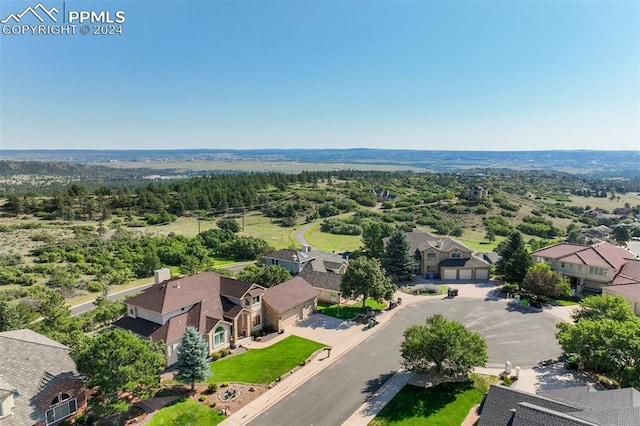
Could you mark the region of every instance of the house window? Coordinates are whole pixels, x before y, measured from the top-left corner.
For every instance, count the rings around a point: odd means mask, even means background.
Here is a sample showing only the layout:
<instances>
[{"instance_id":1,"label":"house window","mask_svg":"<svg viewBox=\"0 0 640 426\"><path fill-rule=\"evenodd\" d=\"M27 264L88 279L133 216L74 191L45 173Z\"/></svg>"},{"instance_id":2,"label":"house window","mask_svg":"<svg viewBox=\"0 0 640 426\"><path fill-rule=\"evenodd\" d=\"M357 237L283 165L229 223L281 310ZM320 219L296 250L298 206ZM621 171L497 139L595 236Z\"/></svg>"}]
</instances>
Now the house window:
<instances>
[{"instance_id":1,"label":"house window","mask_svg":"<svg viewBox=\"0 0 640 426\"><path fill-rule=\"evenodd\" d=\"M565 268L565 264L563 261L561 264L561 268Z\"/></svg>"},{"instance_id":2,"label":"house window","mask_svg":"<svg viewBox=\"0 0 640 426\"><path fill-rule=\"evenodd\" d=\"M451 258L459 259L461 257L461 253L459 252L452 252L451 254Z\"/></svg>"},{"instance_id":3,"label":"house window","mask_svg":"<svg viewBox=\"0 0 640 426\"><path fill-rule=\"evenodd\" d=\"M221 325L215 329L214 336L214 346L218 346L223 344L224 342L224 329Z\"/></svg>"},{"instance_id":4,"label":"house window","mask_svg":"<svg viewBox=\"0 0 640 426\"><path fill-rule=\"evenodd\" d=\"M427 258L428 260L432 260L436 258L436 253L434 252L428 252L427 254Z\"/></svg>"},{"instance_id":5,"label":"house window","mask_svg":"<svg viewBox=\"0 0 640 426\"><path fill-rule=\"evenodd\" d=\"M46 413L46 417L47 425L54 423L68 417L73 414L77 411L77 400L70 395L66 393L60 393L53 399L51 403L51 407Z\"/></svg>"},{"instance_id":6,"label":"house window","mask_svg":"<svg viewBox=\"0 0 640 426\"><path fill-rule=\"evenodd\" d=\"M128 316L134 318L136 317L136 310L135 306L128 306Z\"/></svg>"},{"instance_id":7,"label":"house window","mask_svg":"<svg viewBox=\"0 0 640 426\"><path fill-rule=\"evenodd\" d=\"M589 268L589 273L592 275L602 275L600 276L606 275L605 272L604 268L591 266Z\"/></svg>"},{"instance_id":8,"label":"house window","mask_svg":"<svg viewBox=\"0 0 640 426\"><path fill-rule=\"evenodd\" d=\"M253 327L261 325L261 316L258 314L253 317Z\"/></svg>"},{"instance_id":9,"label":"house window","mask_svg":"<svg viewBox=\"0 0 640 426\"><path fill-rule=\"evenodd\" d=\"M249 298L248 297L245 301L245 306L250 306L251 304L251 299Z\"/></svg>"},{"instance_id":10,"label":"house window","mask_svg":"<svg viewBox=\"0 0 640 426\"><path fill-rule=\"evenodd\" d=\"M255 304L260 303L260 296L254 296L252 299L252 304Z\"/></svg>"}]
</instances>

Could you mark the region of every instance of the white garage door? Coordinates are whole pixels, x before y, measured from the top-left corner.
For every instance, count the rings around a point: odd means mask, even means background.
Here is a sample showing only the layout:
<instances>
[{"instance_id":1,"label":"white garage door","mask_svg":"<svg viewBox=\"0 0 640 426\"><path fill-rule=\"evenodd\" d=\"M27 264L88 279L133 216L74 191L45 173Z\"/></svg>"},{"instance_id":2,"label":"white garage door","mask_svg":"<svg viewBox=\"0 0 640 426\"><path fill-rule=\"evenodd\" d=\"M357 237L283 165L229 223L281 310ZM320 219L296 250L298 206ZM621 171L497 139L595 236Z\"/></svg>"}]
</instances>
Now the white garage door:
<instances>
[{"instance_id":1,"label":"white garage door","mask_svg":"<svg viewBox=\"0 0 640 426\"><path fill-rule=\"evenodd\" d=\"M484 269L479 269L481 270L476 270L476 279L488 279L488 270Z\"/></svg>"},{"instance_id":2,"label":"white garage door","mask_svg":"<svg viewBox=\"0 0 640 426\"><path fill-rule=\"evenodd\" d=\"M444 275L443 278L444 279L448 280L457 278L457 274L455 269L445 269L443 272Z\"/></svg>"},{"instance_id":3,"label":"white garage door","mask_svg":"<svg viewBox=\"0 0 640 426\"><path fill-rule=\"evenodd\" d=\"M472 270L459 270L459 279L462 280L470 280L472 276Z\"/></svg>"}]
</instances>

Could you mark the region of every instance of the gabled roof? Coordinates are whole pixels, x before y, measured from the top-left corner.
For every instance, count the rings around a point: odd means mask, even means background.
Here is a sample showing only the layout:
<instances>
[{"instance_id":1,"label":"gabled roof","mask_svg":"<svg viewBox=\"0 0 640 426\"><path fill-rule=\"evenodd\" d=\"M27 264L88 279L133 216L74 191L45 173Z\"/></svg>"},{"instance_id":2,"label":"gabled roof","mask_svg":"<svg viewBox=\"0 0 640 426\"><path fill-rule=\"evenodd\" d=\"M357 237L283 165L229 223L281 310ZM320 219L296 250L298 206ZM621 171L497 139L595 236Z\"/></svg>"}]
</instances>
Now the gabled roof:
<instances>
[{"instance_id":1,"label":"gabled roof","mask_svg":"<svg viewBox=\"0 0 640 426\"><path fill-rule=\"evenodd\" d=\"M636 284L640 284L640 260L628 260L622 267L616 275L610 284L611 285L621 285Z\"/></svg>"},{"instance_id":2,"label":"gabled roof","mask_svg":"<svg viewBox=\"0 0 640 426\"><path fill-rule=\"evenodd\" d=\"M139 295L127 300L126 304L138 307L161 314L172 312L188 307L199 302L203 303L204 312L215 317L222 318L222 310L221 295L239 299L243 297L252 289L264 289L257 285L222 276L211 272L205 272L200 274L178 278L174 278L155 285L145 290Z\"/></svg>"},{"instance_id":3,"label":"gabled roof","mask_svg":"<svg viewBox=\"0 0 640 426\"><path fill-rule=\"evenodd\" d=\"M586 386L562 389L535 394L497 385L492 385L483 402L479 426L529 426L533 425L556 426L637 426L640 418L640 392L632 388L619 389L603 391L596 391Z\"/></svg>"},{"instance_id":4,"label":"gabled roof","mask_svg":"<svg viewBox=\"0 0 640 426\"><path fill-rule=\"evenodd\" d=\"M14 399L15 405L11 415L0 419L0 425L23 426L45 421L45 413L33 404L39 393L62 380L68 379L77 380L82 379L76 368L75 364L68 354L69 349L63 345L28 329L0 333L0 383L2 388L10 388L5 390L12 391L16 390L21 395Z\"/></svg>"},{"instance_id":5,"label":"gabled roof","mask_svg":"<svg viewBox=\"0 0 640 426\"><path fill-rule=\"evenodd\" d=\"M410 246L409 249L410 253L414 253L418 251L422 252L429 249L434 248L439 251L445 252L449 252L457 249L464 252L472 252L472 250L460 242L448 237L437 237L431 234L420 231L415 231L413 232L408 232L404 233ZM389 238L385 238L384 241L385 245Z\"/></svg>"},{"instance_id":6,"label":"gabled roof","mask_svg":"<svg viewBox=\"0 0 640 426\"><path fill-rule=\"evenodd\" d=\"M281 313L285 312L299 305L314 299L318 296L318 291L302 277L298 276L288 281L267 289L264 294L263 300L271 306L276 312Z\"/></svg>"},{"instance_id":7,"label":"gabled roof","mask_svg":"<svg viewBox=\"0 0 640 426\"><path fill-rule=\"evenodd\" d=\"M299 276L303 278L314 287L339 292L340 290L342 275L327 269L327 262L332 264L335 262L329 262L316 259L304 267L300 273Z\"/></svg>"},{"instance_id":8,"label":"gabled roof","mask_svg":"<svg viewBox=\"0 0 640 426\"><path fill-rule=\"evenodd\" d=\"M139 318L134 319L125 317L113 324L156 341L162 341L169 343L179 340L189 326L193 326L202 334L210 332L212 328L220 322L236 318L244 308L233 303L229 298L242 299L248 295L253 296L263 295L265 289L258 285L245 282L226 277L210 272L206 272L197 275L168 280L155 285L125 302L128 305L139 307L160 314L165 314L178 311L183 311L162 324L158 324Z\"/></svg>"},{"instance_id":9,"label":"gabled roof","mask_svg":"<svg viewBox=\"0 0 640 426\"><path fill-rule=\"evenodd\" d=\"M487 262L475 256L470 257L472 258L463 259L459 259L451 258L440 262L439 266L444 267L455 267L478 268L490 268L491 265Z\"/></svg>"},{"instance_id":10,"label":"gabled roof","mask_svg":"<svg viewBox=\"0 0 640 426\"><path fill-rule=\"evenodd\" d=\"M306 262L315 258L315 256L304 252L292 249L283 249L270 253L264 256L266 258L282 260L298 263L302 263Z\"/></svg>"},{"instance_id":11,"label":"gabled roof","mask_svg":"<svg viewBox=\"0 0 640 426\"><path fill-rule=\"evenodd\" d=\"M633 255L624 249L615 246L607 242L590 245L583 245L564 243L549 246L533 252L531 256L536 256L553 259L559 261L564 261L570 263L607 268L620 269L628 260L633 258Z\"/></svg>"}]
</instances>

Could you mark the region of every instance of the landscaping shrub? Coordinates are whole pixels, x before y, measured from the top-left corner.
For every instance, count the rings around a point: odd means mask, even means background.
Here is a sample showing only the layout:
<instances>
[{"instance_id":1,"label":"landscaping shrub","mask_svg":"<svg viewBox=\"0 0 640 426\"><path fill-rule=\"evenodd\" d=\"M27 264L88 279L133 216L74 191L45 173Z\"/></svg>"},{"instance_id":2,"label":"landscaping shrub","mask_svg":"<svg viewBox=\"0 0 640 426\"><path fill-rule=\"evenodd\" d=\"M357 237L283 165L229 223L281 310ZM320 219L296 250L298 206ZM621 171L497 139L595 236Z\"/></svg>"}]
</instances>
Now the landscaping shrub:
<instances>
[{"instance_id":1,"label":"landscaping shrub","mask_svg":"<svg viewBox=\"0 0 640 426\"><path fill-rule=\"evenodd\" d=\"M208 392L213 393L217 392L218 388L218 385L215 383L211 383L213 384L209 384L208 388Z\"/></svg>"},{"instance_id":2,"label":"landscaping shrub","mask_svg":"<svg viewBox=\"0 0 640 426\"><path fill-rule=\"evenodd\" d=\"M205 402L203 401L207 400L207 396L206 395L202 395L199 397L199 401L201 402Z\"/></svg>"}]
</instances>

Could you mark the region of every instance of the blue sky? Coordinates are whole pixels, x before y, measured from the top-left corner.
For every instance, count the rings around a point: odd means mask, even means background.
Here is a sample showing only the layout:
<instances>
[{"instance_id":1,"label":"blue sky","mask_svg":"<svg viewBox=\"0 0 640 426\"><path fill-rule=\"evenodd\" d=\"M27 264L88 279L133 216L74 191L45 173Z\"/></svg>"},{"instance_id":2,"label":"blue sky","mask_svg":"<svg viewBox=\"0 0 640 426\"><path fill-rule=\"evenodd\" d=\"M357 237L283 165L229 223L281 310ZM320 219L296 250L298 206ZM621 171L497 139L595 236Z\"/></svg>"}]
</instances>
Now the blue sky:
<instances>
[{"instance_id":1,"label":"blue sky","mask_svg":"<svg viewBox=\"0 0 640 426\"><path fill-rule=\"evenodd\" d=\"M0 34L0 149L36 149L313 148L349 148L353 147L454 150L640 149L640 2L512 1L149 1L107 2L65 1L65 10L126 11L123 35L94 35L44 36ZM0 19L38 3L1 1ZM62 8L62 1L42 1L43 6Z\"/></svg>"}]
</instances>

